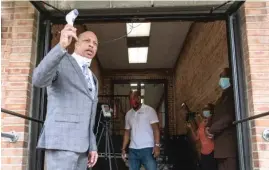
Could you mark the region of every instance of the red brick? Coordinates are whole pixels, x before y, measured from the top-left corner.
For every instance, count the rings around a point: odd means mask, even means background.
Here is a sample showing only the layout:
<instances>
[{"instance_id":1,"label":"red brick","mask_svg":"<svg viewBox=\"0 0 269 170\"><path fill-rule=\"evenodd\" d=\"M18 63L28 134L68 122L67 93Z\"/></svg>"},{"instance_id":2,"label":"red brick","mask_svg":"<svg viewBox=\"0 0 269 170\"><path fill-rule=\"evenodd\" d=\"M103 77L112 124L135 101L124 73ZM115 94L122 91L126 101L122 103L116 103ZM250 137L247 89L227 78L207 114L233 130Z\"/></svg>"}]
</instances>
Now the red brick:
<instances>
[{"instance_id":1,"label":"red brick","mask_svg":"<svg viewBox=\"0 0 269 170\"><path fill-rule=\"evenodd\" d=\"M269 36L269 30L247 30L247 34L250 36Z\"/></svg>"},{"instance_id":2,"label":"red brick","mask_svg":"<svg viewBox=\"0 0 269 170\"><path fill-rule=\"evenodd\" d=\"M20 148L24 147L25 149L27 146L28 142L22 141L17 141L16 143L12 143L3 141L1 141L1 148Z\"/></svg>"},{"instance_id":3,"label":"red brick","mask_svg":"<svg viewBox=\"0 0 269 170\"><path fill-rule=\"evenodd\" d=\"M257 2L249 1L251 2L246 2L244 5L246 9L251 8L255 8L253 9L258 8L266 7L266 3L264 2Z\"/></svg>"},{"instance_id":4,"label":"red brick","mask_svg":"<svg viewBox=\"0 0 269 170\"><path fill-rule=\"evenodd\" d=\"M16 20L14 21L15 23L14 22L15 26L29 26L33 25L34 21L33 19L28 19L26 20Z\"/></svg>"},{"instance_id":5,"label":"red brick","mask_svg":"<svg viewBox=\"0 0 269 170\"><path fill-rule=\"evenodd\" d=\"M15 7L25 7L30 8L28 7L32 5L28 3L30 2L24 1L15 1Z\"/></svg>"},{"instance_id":6,"label":"red brick","mask_svg":"<svg viewBox=\"0 0 269 170\"><path fill-rule=\"evenodd\" d=\"M5 104L26 104L27 102L27 98L20 98L17 97L13 98L6 98L5 100Z\"/></svg>"},{"instance_id":7,"label":"red brick","mask_svg":"<svg viewBox=\"0 0 269 170\"><path fill-rule=\"evenodd\" d=\"M32 51L32 47L13 47L11 52L18 53L30 53Z\"/></svg>"},{"instance_id":8,"label":"red brick","mask_svg":"<svg viewBox=\"0 0 269 170\"><path fill-rule=\"evenodd\" d=\"M13 2L1 1L1 9L4 8L8 8L13 7ZM3 13L3 12L2 11L2 13Z\"/></svg>"},{"instance_id":9,"label":"red brick","mask_svg":"<svg viewBox=\"0 0 269 170\"><path fill-rule=\"evenodd\" d=\"M29 32L33 32L34 30L34 26L32 25L30 26L25 26L15 27L11 28L14 30L12 31L16 33Z\"/></svg>"},{"instance_id":10,"label":"red brick","mask_svg":"<svg viewBox=\"0 0 269 170\"><path fill-rule=\"evenodd\" d=\"M249 51L269 51L269 46L268 45L260 44L254 44L256 45L252 45L248 47L249 49Z\"/></svg>"},{"instance_id":11,"label":"red brick","mask_svg":"<svg viewBox=\"0 0 269 170\"><path fill-rule=\"evenodd\" d=\"M10 82L27 82L29 80L29 76L27 75L23 76L10 76L6 79Z\"/></svg>"},{"instance_id":12,"label":"red brick","mask_svg":"<svg viewBox=\"0 0 269 170\"><path fill-rule=\"evenodd\" d=\"M3 27L9 27L13 26L13 22L15 21L12 20L4 20L6 21L1 23Z\"/></svg>"},{"instance_id":13,"label":"red brick","mask_svg":"<svg viewBox=\"0 0 269 170\"><path fill-rule=\"evenodd\" d=\"M12 45L15 46L31 46L33 42L34 41L30 39L28 40L16 40L12 41ZM17 27L14 29L18 28L20 27Z\"/></svg>"},{"instance_id":14,"label":"red brick","mask_svg":"<svg viewBox=\"0 0 269 170\"><path fill-rule=\"evenodd\" d=\"M19 148L11 149L7 149L3 148L1 151L1 155L5 157L8 156L19 156L17 155L24 156L28 156L27 149Z\"/></svg>"},{"instance_id":15,"label":"red brick","mask_svg":"<svg viewBox=\"0 0 269 170\"><path fill-rule=\"evenodd\" d=\"M1 13L8 14L12 14L14 12L14 8L1 8Z\"/></svg>"},{"instance_id":16,"label":"red brick","mask_svg":"<svg viewBox=\"0 0 269 170\"><path fill-rule=\"evenodd\" d=\"M13 166L9 165L2 165L2 169L7 170L23 170L27 169L27 166L25 165L11 165Z\"/></svg>"},{"instance_id":17,"label":"red brick","mask_svg":"<svg viewBox=\"0 0 269 170\"><path fill-rule=\"evenodd\" d=\"M248 36L248 40L249 44L269 44L269 36Z\"/></svg>"},{"instance_id":18,"label":"red brick","mask_svg":"<svg viewBox=\"0 0 269 170\"><path fill-rule=\"evenodd\" d=\"M21 68L23 69L19 68L11 68L7 69L8 73L11 74L16 74L20 73L25 74L29 74L30 73L30 69L28 68Z\"/></svg>"},{"instance_id":19,"label":"red brick","mask_svg":"<svg viewBox=\"0 0 269 170\"><path fill-rule=\"evenodd\" d=\"M247 23L246 27L248 28L246 29L269 29L269 22L260 22L258 23Z\"/></svg>"},{"instance_id":20,"label":"red brick","mask_svg":"<svg viewBox=\"0 0 269 170\"><path fill-rule=\"evenodd\" d=\"M25 14L26 12L26 15L29 11L29 8L27 7L15 7L14 10L15 15L16 13L20 13Z\"/></svg>"},{"instance_id":21,"label":"red brick","mask_svg":"<svg viewBox=\"0 0 269 170\"><path fill-rule=\"evenodd\" d=\"M36 16L32 13L28 14L30 13L25 14L27 13L18 13L14 15L14 19L31 19L35 17Z\"/></svg>"},{"instance_id":22,"label":"red brick","mask_svg":"<svg viewBox=\"0 0 269 170\"><path fill-rule=\"evenodd\" d=\"M3 19L1 20L5 22L4 23L9 20L10 21L12 21L14 18L14 14L10 14L2 13L1 18Z\"/></svg>"},{"instance_id":23,"label":"red brick","mask_svg":"<svg viewBox=\"0 0 269 170\"><path fill-rule=\"evenodd\" d=\"M248 8L250 9L246 9L246 13L247 17L250 13L251 17L253 15L266 15L267 13L267 9L265 8Z\"/></svg>"},{"instance_id":24,"label":"red brick","mask_svg":"<svg viewBox=\"0 0 269 170\"><path fill-rule=\"evenodd\" d=\"M261 73L268 74L269 72L269 67L268 66L260 65L262 66L258 65L252 65L250 66L251 72L252 73Z\"/></svg>"},{"instance_id":25,"label":"red brick","mask_svg":"<svg viewBox=\"0 0 269 170\"><path fill-rule=\"evenodd\" d=\"M264 140L260 134L255 136L252 135L252 143L263 142L264 142ZM255 132L254 135L256 134Z\"/></svg>"},{"instance_id":26,"label":"red brick","mask_svg":"<svg viewBox=\"0 0 269 170\"><path fill-rule=\"evenodd\" d=\"M31 32L27 33L14 33L12 34L12 38L25 39L31 39L33 37L33 33Z\"/></svg>"},{"instance_id":27,"label":"red brick","mask_svg":"<svg viewBox=\"0 0 269 170\"><path fill-rule=\"evenodd\" d=\"M30 64L29 62L9 62L9 66L12 67L18 67L29 68Z\"/></svg>"},{"instance_id":28,"label":"red brick","mask_svg":"<svg viewBox=\"0 0 269 170\"><path fill-rule=\"evenodd\" d=\"M268 127L268 120L262 119L256 119L258 120L254 120L254 122L255 126L264 127Z\"/></svg>"},{"instance_id":29,"label":"red brick","mask_svg":"<svg viewBox=\"0 0 269 170\"><path fill-rule=\"evenodd\" d=\"M7 32L8 31L8 27L1 27L1 32Z\"/></svg>"},{"instance_id":30,"label":"red brick","mask_svg":"<svg viewBox=\"0 0 269 170\"><path fill-rule=\"evenodd\" d=\"M15 157L2 157L4 156L1 157L2 163L3 164L26 164L26 161L24 157L17 157L19 156Z\"/></svg>"},{"instance_id":31,"label":"red brick","mask_svg":"<svg viewBox=\"0 0 269 170\"><path fill-rule=\"evenodd\" d=\"M18 54L20 53L12 53L9 58L10 58L10 61L29 61L30 63L31 57L32 54L30 53Z\"/></svg>"},{"instance_id":32,"label":"red brick","mask_svg":"<svg viewBox=\"0 0 269 170\"><path fill-rule=\"evenodd\" d=\"M3 126L1 130L3 131L1 132L13 132L11 131L20 132L28 132L29 129L30 128L23 125L20 125L16 126L12 125L14 126Z\"/></svg>"},{"instance_id":33,"label":"red brick","mask_svg":"<svg viewBox=\"0 0 269 170\"><path fill-rule=\"evenodd\" d=\"M9 124L7 125L12 125L21 124L19 125L27 123L28 121L22 118L16 117L5 117L2 121L2 125ZM11 110L16 112L16 110L14 109L9 109ZM8 104L7 105L8 107ZM14 104L13 105L14 107Z\"/></svg>"},{"instance_id":34,"label":"red brick","mask_svg":"<svg viewBox=\"0 0 269 170\"><path fill-rule=\"evenodd\" d=\"M5 32L1 33L2 40L3 39L9 39L13 36L12 35L11 33L6 33Z\"/></svg>"},{"instance_id":35,"label":"red brick","mask_svg":"<svg viewBox=\"0 0 269 170\"><path fill-rule=\"evenodd\" d=\"M262 152L264 151L262 151L258 151L260 152L254 152L252 153L258 155L258 158L263 159L269 159L269 152L267 151Z\"/></svg>"}]
</instances>

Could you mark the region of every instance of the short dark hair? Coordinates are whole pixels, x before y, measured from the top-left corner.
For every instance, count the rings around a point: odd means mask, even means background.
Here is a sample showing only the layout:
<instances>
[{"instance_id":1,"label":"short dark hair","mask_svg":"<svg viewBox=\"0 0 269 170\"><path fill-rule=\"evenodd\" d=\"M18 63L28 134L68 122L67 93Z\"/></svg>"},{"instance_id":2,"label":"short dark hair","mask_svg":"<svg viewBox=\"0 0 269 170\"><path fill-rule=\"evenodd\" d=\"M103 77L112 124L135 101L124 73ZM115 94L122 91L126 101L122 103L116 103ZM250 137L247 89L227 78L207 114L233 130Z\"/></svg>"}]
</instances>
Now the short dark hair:
<instances>
[{"instance_id":1,"label":"short dark hair","mask_svg":"<svg viewBox=\"0 0 269 170\"><path fill-rule=\"evenodd\" d=\"M135 90L137 91L130 90L129 95L130 98L131 94L136 94L139 98L141 95L141 94L140 90Z\"/></svg>"},{"instance_id":2,"label":"short dark hair","mask_svg":"<svg viewBox=\"0 0 269 170\"><path fill-rule=\"evenodd\" d=\"M232 76L230 68L227 67L223 69L220 75L221 78L223 72L225 72L226 76L231 77Z\"/></svg>"}]
</instances>

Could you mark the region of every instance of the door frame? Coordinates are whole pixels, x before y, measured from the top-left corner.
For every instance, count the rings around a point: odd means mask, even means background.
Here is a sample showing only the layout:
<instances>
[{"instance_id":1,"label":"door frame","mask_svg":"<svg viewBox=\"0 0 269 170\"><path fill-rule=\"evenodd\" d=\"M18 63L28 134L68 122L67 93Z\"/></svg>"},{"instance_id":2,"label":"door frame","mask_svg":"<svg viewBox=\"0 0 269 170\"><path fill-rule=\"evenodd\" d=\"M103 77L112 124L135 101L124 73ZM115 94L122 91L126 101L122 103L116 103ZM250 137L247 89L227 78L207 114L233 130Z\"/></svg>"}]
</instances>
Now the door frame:
<instances>
[{"instance_id":1,"label":"door frame","mask_svg":"<svg viewBox=\"0 0 269 170\"><path fill-rule=\"evenodd\" d=\"M163 21L184 21L207 22L211 22L221 20L226 22L229 66L232 70L232 76L234 88L234 92L236 113L236 120L240 120L248 116L247 104L245 91L246 87L245 83L244 62L242 52L242 44L240 34L240 14L239 9L245 1L237 1L232 4L228 10L222 13L200 13L190 12L187 14L175 13L175 8L171 10L171 9L162 13L164 11L155 11L153 10L143 11L143 9L121 10L124 12L121 16L117 15L117 10L114 9L114 14L97 11L95 15L87 10L82 11L82 16L77 18L76 23L80 24L87 22L126 22L130 21L135 22L156 21L154 22ZM33 5L40 13L39 17L38 48L39 55L38 56L36 66L48 52L50 48L51 37L51 28L53 24L66 24L63 15L66 11L62 12L57 10L53 12L46 10L41 2L42 1L30 1ZM250 131L247 123L237 124L236 128L237 128L239 161L240 165L240 170L252 170L251 152L250 147L251 149ZM46 91L43 89L34 88L33 105L33 113L36 113L38 117L44 118L45 104L44 105ZM44 153L38 150L29 154L29 169L31 170L38 169L43 170L44 160ZM35 148L37 140L37 135L40 131L40 127L33 136L31 134L30 150ZM31 125L31 132L33 129Z\"/></svg>"}]
</instances>

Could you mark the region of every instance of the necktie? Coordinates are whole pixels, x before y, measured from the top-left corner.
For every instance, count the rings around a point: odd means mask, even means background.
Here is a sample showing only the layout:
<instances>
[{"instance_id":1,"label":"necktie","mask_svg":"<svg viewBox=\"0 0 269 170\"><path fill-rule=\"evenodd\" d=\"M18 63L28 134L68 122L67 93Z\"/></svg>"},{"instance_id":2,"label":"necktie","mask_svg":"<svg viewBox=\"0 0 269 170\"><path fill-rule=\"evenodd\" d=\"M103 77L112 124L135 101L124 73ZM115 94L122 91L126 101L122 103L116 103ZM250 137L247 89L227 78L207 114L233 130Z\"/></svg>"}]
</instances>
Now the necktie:
<instances>
[{"instance_id":1,"label":"necktie","mask_svg":"<svg viewBox=\"0 0 269 170\"><path fill-rule=\"evenodd\" d=\"M90 75L89 71L88 66L89 65L85 64L81 67L84 68L82 70L85 77L85 79L87 83L89 89L91 89L92 95L93 99L94 97L94 91L95 93L94 89L95 91L94 86L92 75Z\"/></svg>"}]
</instances>

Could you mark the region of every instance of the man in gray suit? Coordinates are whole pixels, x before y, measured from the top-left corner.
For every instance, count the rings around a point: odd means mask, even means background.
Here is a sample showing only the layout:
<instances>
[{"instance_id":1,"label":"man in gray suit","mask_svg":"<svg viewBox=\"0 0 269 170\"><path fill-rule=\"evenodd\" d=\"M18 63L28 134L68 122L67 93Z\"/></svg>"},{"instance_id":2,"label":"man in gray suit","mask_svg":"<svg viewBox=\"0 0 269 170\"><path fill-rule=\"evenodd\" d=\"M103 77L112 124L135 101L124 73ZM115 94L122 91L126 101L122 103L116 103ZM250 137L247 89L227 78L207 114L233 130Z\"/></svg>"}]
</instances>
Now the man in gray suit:
<instances>
[{"instance_id":1,"label":"man in gray suit","mask_svg":"<svg viewBox=\"0 0 269 170\"><path fill-rule=\"evenodd\" d=\"M98 45L98 41L96 36L93 32L87 31L81 34L77 37L76 32L76 28L67 24L61 32L60 41L45 57L33 72L33 84L37 87L47 87L48 102L47 107L47 114L43 129L39 139L37 148L45 149L47 170L86 170L88 166L93 167L97 161L98 156L96 142L96 138L93 132L98 98L98 83L97 79L88 67L92 59L96 54ZM70 55L67 53L66 49L70 44L73 38L76 39L74 54Z\"/></svg>"}]
</instances>

